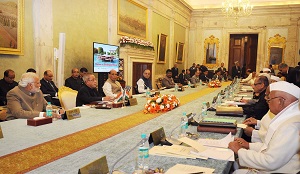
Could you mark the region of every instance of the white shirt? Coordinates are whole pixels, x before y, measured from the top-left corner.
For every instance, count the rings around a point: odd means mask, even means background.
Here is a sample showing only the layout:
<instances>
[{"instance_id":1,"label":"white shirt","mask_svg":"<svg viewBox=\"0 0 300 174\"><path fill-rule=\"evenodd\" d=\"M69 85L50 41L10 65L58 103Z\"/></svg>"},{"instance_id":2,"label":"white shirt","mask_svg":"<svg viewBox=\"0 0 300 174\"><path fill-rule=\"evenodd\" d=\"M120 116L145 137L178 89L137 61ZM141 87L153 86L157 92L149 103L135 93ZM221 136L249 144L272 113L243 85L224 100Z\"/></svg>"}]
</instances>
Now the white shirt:
<instances>
[{"instance_id":1,"label":"white shirt","mask_svg":"<svg viewBox=\"0 0 300 174\"><path fill-rule=\"evenodd\" d=\"M137 81L138 91L140 93L145 93L146 92L144 80L141 78Z\"/></svg>"},{"instance_id":2,"label":"white shirt","mask_svg":"<svg viewBox=\"0 0 300 174\"><path fill-rule=\"evenodd\" d=\"M118 94L114 94L112 91L112 87L110 83L106 82L105 82L102 88L103 88L103 92L104 92L106 96L112 97L116 98L114 97L117 97Z\"/></svg>"}]
</instances>

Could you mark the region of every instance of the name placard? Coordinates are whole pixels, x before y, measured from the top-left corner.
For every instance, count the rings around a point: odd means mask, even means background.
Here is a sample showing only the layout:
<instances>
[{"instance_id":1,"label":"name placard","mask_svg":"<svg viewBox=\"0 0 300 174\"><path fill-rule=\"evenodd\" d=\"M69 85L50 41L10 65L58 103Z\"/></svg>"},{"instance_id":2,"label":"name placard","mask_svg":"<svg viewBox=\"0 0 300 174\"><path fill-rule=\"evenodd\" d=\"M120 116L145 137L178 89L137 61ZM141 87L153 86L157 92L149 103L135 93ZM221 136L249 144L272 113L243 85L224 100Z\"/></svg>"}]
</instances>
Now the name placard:
<instances>
[{"instance_id":1,"label":"name placard","mask_svg":"<svg viewBox=\"0 0 300 174\"><path fill-rule=\"evenodd\" d=\"M151 133L150 134L149 143L152 143L152 141L155 146L161 144L161 141L165 141L166 139L166 137L163 127L162 127L157 130Z\"/></svg>"},{"instance_id":2,"label":"name placard","mask_svg":"<svg viewBox=\"0 0 300 174\"><path fill-rule=\"evenodd\" d=\"M81 117L80 110L79 108L73 108L75 109L71 109L66 111L67 119L70 120Z\"/></svg>"},{"instance_id":3,"label":"name placard","mask_svg":"<svg viewBox=\"0 0 300 174\"><path fill-rule=\"evenodd\" d=\"M0 125L0 139L3 138L4 138L1 127Z\"/></svg>"},{"instance_id":4,"label":"name placard","mask_svg":"<svg viewBox=\"0 0 300 174\"><path fill-rule=\"evenodd\" d=\"M109 172L106 156L104 156L100 158L79 169L78 174L108 174Z\"/></svg>"},{"instance_id":5,"label":"name placard","mask_svg":"<svg viewBox=\"0 0 300 174\"><path fill-rule=\"evenodd\" d=\"M137 104L137 99L135 98L130 98L129 100L130 106L138 105Z\"/></svg>"}]
</instances>

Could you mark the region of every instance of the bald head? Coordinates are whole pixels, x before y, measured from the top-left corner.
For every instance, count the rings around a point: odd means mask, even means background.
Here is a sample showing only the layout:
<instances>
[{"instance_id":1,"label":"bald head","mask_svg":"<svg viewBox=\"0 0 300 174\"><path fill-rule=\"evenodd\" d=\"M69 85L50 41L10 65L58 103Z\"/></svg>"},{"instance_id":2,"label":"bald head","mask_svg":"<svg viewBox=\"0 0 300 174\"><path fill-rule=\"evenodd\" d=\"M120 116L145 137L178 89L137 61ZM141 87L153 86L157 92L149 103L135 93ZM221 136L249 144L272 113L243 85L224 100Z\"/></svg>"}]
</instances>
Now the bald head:
<instances>
[{"instance_id":1,"label":"bald head","mask_svg":"<svg viewBox=\"0 0 300 174\"><path fill-rule=\"evenodd\" d=\"M44 79L48 81L52 81L53 79L53 74L51 70L46 70L44 73Z\"/></svg>"},{"instance_id":2,"label":"bald head","mask_svg":"<svg viewBox=\"0 0 300 174\"><path fill-rule=\"evenodd\" d=\"M72 71L72 77L75 78L75 79L79 77L79 69L77 68L73 68Z\"/></svg>"}]
</instances>

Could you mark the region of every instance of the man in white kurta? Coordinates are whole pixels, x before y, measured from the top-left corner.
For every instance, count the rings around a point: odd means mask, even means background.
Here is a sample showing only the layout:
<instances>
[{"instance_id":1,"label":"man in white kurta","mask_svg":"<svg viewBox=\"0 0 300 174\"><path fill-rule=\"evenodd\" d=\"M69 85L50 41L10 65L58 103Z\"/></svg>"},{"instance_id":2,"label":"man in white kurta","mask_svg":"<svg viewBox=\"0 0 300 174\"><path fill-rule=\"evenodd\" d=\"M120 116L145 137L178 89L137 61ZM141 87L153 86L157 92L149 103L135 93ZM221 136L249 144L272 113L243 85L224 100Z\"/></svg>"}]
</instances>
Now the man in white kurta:
<instances>
[{"instance_id":1,"label":"man in white kurta","mask_svg":"<svg viewBox=\"0 0 300 174\"><path fill-rule=\"evenodd\" d=\"M300 113L299 106L300 88L288 82L283 81L270 84L270 95L266 97L269 104L270 110L275 116L271 121L268 128L263 142L249 143L240 138L236 138L235 141L229 144L229 148L233 150L237 154L240 166L250 168L260 172L271 173L296 173L300 171L300 152L299 154L300 140L299 136L300 128ZM247 173L250 169L239 170L235 173Z\"/></svg>"}]
</instances>

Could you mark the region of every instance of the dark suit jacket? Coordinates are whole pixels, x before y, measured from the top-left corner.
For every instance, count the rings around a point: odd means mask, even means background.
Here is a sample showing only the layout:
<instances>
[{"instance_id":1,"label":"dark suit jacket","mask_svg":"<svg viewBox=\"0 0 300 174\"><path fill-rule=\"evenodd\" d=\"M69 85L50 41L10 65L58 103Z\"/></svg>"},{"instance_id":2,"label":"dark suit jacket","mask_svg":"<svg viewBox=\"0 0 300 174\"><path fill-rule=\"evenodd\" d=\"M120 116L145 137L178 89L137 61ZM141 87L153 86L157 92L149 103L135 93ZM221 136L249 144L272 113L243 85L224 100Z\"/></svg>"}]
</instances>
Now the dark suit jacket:
<instances>
[{"instance_id":1,"label":"dark suit jacket","mask_svg":"<svg viewBox=\"0 0 300 174\"><path fill-rule=\"evenodd\" d=\"M179 75L179 82L184 85L185 85L189 82L188 81L185 77L186 77L185 74L181 73Z\"/></svg>"},{"instance_id":2,"label":"dark suit jacket","mask_svg":"<svg viewBox=\"0 0 300 174\"><path fill-rule=\"evenodd\" d=\"M226 68L224 66L223 68L219 67L217 70L221 72L221 75L223 75L226 70Z\"/></svg>"},{"instance_id":3,"label":"dark suit jacket","mask_svg":"<svg viewBox=\"0 0 300 174\"><path fill-rule=\"evenodd\" d=\"M204 75L206 74L201 73L200 76L200 80L205 83L208 83L209 82L209 78L206 76Z\"/></svg>"},{"instance_id":4,"label":"dark suit jacket","mask_svg":"<svg viewBox=\"0 0 300 174\"><path fill-rule=\"evenodd\" d=\"M41 86L41 90L43 93L44 94L49 94L52 96L50 97L55 97L55 95L58 91L58 89L54 83L53 81L48 82L48 80L47 82L44 78L40 80ZM52 86L50 84L51 82Z\"/></svg>"},{"instance_id":5,"label":"dark suit jacket","mask_svg":"<svg viewBox=\"0 0 300 174\"><path fill-rule=\"evenodd\" d=\"M82 106L84 104L88 104L94 101L102 101L102 97L96 88L92 89L84 84L80 89L78 92L76 99L76 106Z\"/></svg>"},{"instance_id":6,"label":"dark suit jacket","mask_svg":"<svg viewBox=\"0 0 300 174\"><path fill-rule=\"evenodd\" d=\"M286 81L294 84L298 86L299 88L300 86L300 71L295 68L289 67L288 74L286 76Z\"/></svg>"},{"instance_id":7,"label":"dark suit jacket","mask_svg":"<svg viewBox=\"0 0 300 174\"><path fill-rule=\"evenodd\" d=\"M232 78L236 77L240 77L241 75L241 69L238 65L237 69L236 66L233 66L232 69Z\"/></svg>"},{"instance_id":8,"label":"dark suit jacket","mask_svg":"<svg viewBox=\"0 0 300 174\"><path fill-rule=\"evenodd\" d=\"M245 105L243 108L243 113L247 115L247 118L252 117L253 117L258 120L261 120L264 115L268 112L269 108L269 106L266 100L265 99L265 91L267 90L265 90L261 92L258 97L258 101L254 104L250 105Z\"/></svg>"},{"instance_id":9,"label":"dark suit jacket","mask_svg":"<svg viewBox=\"0 0 300 174\"><path fill-rule=\"evenodd\" d=\"M0 80L0 106L3 106L7 104L7 101L6 96L8 92L9 91L15 87L16 86L18 86L18 83L14 81L13 83L7 83L4 79L4 78Z\"/></svg>"},{"instance_id":10,"label":"dark suit jacket","mask_svg":"<svg viewBox=\"0 0 300 174\"><path fill-rule=\"evenodd\" d=\"M172 67L171 69L172 73L172 77L174 80L175 76L178 76L179 72L178 73L178 68Z\"/></svg>"},{"instance_id":11,"label":"dark suit jacket","mask_svg":"<svg viewBox=\"0 0 300 174\"><path fill-rule=\"evenodd\" d=\"M80 89L83 85L84 84L82 79L78 77L77 79L76 79L71 76L72 77L67 78L65 81L65 86L70 87L71 89L79 91Z\"/></svg>"}]
</instances>

